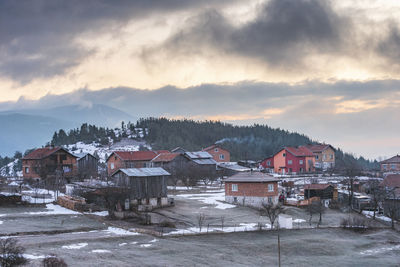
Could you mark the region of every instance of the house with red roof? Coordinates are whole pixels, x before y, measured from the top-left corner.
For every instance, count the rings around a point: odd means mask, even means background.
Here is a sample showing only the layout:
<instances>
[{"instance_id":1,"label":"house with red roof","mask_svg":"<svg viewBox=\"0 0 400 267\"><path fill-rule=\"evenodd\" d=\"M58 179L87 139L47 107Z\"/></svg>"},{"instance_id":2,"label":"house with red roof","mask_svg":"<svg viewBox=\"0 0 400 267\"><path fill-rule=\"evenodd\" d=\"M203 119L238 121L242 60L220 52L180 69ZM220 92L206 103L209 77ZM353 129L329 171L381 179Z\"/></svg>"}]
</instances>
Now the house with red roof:
<instances>
[{"instance_id":1,"label":"house with red roof","mask_svg":"<svg viewBox=\"0 0 400 267\"><path fill-rule=\"evenodd\" d=\"M382 161L380 163L382 173L383 172L400 172L400 155L397 155L393 157Z\"/></svg>"},{"instance_id":2,"label":"house with red roof","mask_svg":"<svg viewBox=\"0 0 400 267\"><path fill-rule=\"evenodd\" d=\"M213 158L216 162L230 162L230 152L219 145L217 144L215 144L203 149L202 151L208 152Z\"/></svg>"},{"instance_id":3,"label":"house with red roof","mask_svg":"<svg viewBox=\"0 0 400 267\"><path fill-rule=\"evenodd\" d=\"M77 156L74 155L67 150L61 147L47 147L43 148L36 149L27 155L22 158L22 165L23 177L29 179L46 179L48 176L57 174L57 172L64 177L73 177L77 175Z\"/></svg>"},{"instance_id":4,"label":"house with red roof","mask_svg":"<svg viewBox=\"0 0 400 267\"><path fill-rule=\"evenodd\" d=\"M119 169L124 168L141 168L150 167L151 160L155 158L159 154L154 151L115 151L106 159L108 174L110 176Z\"/></svg>"},{"instance_id":5,"label":"house with red roof","mask_svg":"<svg viewBox=\"0 0 400 267\"><path fill-rule=\"evenodd\" d=\"M315 157L315 168L318 169L326 170L334 167L335 165L335 150L331 145L327 144L311 144L304 146L307 148L312 151Z\"/></svg>"},{"instance_id":6,"label":"house with red roof","mask_svg":"<svg viewBox=\"0 0 400 267\"><path fill-rule=\"evenodd\" d=\"M278 152L273 157L274 172L282 174L291 173L295 173L315 172L315 157L312 151L307 148L303 146L304 147L285 147Z\"/></svg>"}]
</instances>

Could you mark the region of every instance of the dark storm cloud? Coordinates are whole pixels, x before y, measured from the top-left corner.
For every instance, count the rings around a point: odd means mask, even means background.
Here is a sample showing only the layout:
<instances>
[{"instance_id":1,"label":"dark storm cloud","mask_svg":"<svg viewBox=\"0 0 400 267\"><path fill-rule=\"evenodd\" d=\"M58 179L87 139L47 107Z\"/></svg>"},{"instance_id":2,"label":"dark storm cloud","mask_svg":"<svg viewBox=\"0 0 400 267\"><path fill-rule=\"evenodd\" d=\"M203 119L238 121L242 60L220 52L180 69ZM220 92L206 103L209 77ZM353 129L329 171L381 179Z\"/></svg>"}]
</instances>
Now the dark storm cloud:
<instances>
[{"instance_id":1,"label":"dark storm cloud","mask_svg":"<svg viewBox=\"0 0 400 267\"><path fill-rule=\"evenodd\" d=\"M177 54L182 53L201 53L202 49L213 48L224 52L262 60L271 65L300 63L303 58L312 53L330 53L340 51L343 40L343 36L348 30L351 24L348 19L335 13L330 6L329 1L313 0L271 0L262 6L255 19L243 25L235 26L221 14L215 10L209 10L195 18L188 20L187 26L166 42L163 47L145 50L144 55L164 48Z\"/></svg>"},{"instance_id":2,"label":"dark storm cloud","mask_svg":"<svg viewBox=\"0 0 400 267\"><path fill-rule=\"evenodd\" d=\"M400 31L397 25L393 22L389 24L389 29L388 33L384 39L379 42L376 51L383 56L389 61L399 66L400 64Z\"/></svg>"},{"instance_id":3,"label":"dark storm cloud","mask_svg":"<svg viewBox=\"0 0 400 267\"><path fill-rule=\"evenodd\" d=\"M190 0L158 0L154 1L140 0L119 0L115 1L101 0L90 0L86 1L74 0L28 0L24 1L4 0L0 2L0 75L6 76L23 83L28 82L36 77L47 77L63 73L69 68L78 64L95 51L85 49L73 39L78 35L89 32L94 33L114 27L118 28L131 19L144 18L158 12L166 12L207 6L211 3L216 6L230 1Z\"/></svg>"}]
</instances>

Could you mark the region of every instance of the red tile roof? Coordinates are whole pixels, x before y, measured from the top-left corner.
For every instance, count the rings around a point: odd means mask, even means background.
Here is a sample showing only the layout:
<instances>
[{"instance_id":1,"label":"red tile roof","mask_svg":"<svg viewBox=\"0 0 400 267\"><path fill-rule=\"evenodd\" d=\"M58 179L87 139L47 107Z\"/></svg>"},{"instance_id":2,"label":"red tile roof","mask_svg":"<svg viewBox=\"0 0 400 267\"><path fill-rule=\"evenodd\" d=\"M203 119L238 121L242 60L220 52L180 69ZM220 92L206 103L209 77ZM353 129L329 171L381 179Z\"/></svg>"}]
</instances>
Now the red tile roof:
<instances>
[{"instance_id":1,"label":"red tile roof","mask_svg":"<svg viewBox=\"0 0 400 267\"><path fill-rule=\"evenodd\" d=\"M304 186L304 189L319 190L323 190L329 187L329 186L333 186L330 184L308 184Z\"/></svg>"},{"instance_id":2,"label":"red tile roof","mask_svg":"<svg viewBox=\"0 0 400 267\"><path fill-rule=\"evenodd\" d=\"M286 150L290 153L297 157L310 156L314 156L312 152L312 151L307 148L303 146L304 147L297 147L299 148L293 147L285 147Z\"/></svg>"},{"instance_id":3,"label":"red tile roof","mask_svg":"<svg viewBox=\"0 0 400 267\"><path fill-rule=\"evenodd\" d=\"M397 155L393 157L382 161L379 163L400 163L400 155Z\"/></svg>"},{"instance_id":4,"label":"red tile roof","mask_svg":"<svg viewBox=\"0 0 400 267\"><path fill-rule=\"evenodd\" d=\"M170 151L166 150L159 150L155 151L157 154L170 153Z\"/></svg>"},{"instance_id":5,"label":"red tile roof","mask_svg":"<svg viewBox=\"0 0 400 267\"><path fill-rule=\"evenodd\" d=\"M24 157L23 158L24 160L33 159L42 159L47 157L56 152L60 150L63 150L69 154L75 157L77 157L76 156L68 152L68 151L61 147L46 147L44 148L40 148L33 151Z\"/></svg>"},{"instance_id":6,"label":"red tile roof","mask_svg":"<svg viewBox=\"0 0 400 267\"><path fill-rule=\"evenodd\" d=\"M110 158L112 154L116 154L119 157L124 161L149 161L151 160L157 156L157 153L153 151L115 151L109 156Z\"/></svg>"},{"instance_id":7,"label":"red tile roof","mask_svg":"<svg viewBox=\"0 0 400 267\"><path fill-rule=\"evenodd\" d=\"M213 144L215 145L212 145L203 149L202 150L202 151L206 151L213 150L215 148L219 148L225 150L227 150L223 148L219 145L217 144Z\"/></svg>"},{"instance_id":8,"label":"red tile roof","mask_svg":"<svg viewBox=\"0 0 400 267\"><path fill-rule=\"evenodd\" d=\"M305 147L312 151L314 153L318 153L323 151L330 147L333 149L333 147L331 145L327 144L309 144L311 145L306 145Z\"/></svg>"},{"instance_id":9,"label":"red tile roof","mask_svg":"<svg viewBox=\"0 0 400 267\"><path fill-rule=\"evenodd\" d=\"M176 158L178 156L182 154L178 153L163 153L161 154L160 154L153 159L152 162L169 162Z\"/></svg>"},{"instance_id":10,"label":"red tile roof","mask_svg":"<svg viewBox=\"0 0 400 267\"><path fill-rule=\"evenodd\" d=\"M400 189L400 174L391 174L393 175L388 175L381 183L380 185L382 186L393 187L399 187Z\"/></svg>"}]
</instances>

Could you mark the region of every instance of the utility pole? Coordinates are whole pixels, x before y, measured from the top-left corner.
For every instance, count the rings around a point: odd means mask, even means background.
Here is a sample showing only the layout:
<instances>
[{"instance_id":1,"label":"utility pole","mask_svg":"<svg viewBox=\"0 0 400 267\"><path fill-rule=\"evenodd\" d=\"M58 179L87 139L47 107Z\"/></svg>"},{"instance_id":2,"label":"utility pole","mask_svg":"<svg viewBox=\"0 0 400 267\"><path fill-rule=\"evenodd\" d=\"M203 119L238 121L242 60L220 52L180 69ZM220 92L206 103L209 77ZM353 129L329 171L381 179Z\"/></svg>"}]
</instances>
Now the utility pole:
<instances>
[{"instance_id":1,"label":"utility pole","mask_svg":"<svg viewBox=\"0 0 400 267\"><path fill-rule=\"evenodd\" d=\"M278 231L278 266L281 267L281 263L280 248L280 241L279 228Z\"/></svg>"}]
</instances>

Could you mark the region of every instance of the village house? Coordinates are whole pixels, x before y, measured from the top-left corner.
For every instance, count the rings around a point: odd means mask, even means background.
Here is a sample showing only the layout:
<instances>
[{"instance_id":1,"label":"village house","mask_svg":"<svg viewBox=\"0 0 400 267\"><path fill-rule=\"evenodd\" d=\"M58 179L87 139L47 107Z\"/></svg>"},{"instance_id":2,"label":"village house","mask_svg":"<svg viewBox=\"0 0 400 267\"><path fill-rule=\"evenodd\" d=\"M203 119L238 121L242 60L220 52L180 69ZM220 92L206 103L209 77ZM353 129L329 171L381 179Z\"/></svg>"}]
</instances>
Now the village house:
<instances>
[{"instance_id":1,"label":"village house","mask_svg":"<svg viewBox=\"0 0 400 267\"><path fill-rule=\"evenodd\" d=\"M286 147L275 154L273 158L274 172L282 174L290 173L297 174L295 173L315 172L315 156L310 150L305 147Z\"/></svg>"},{"instance_id":2,"label":"village house","mask_svg":"<svg viewBox=\"0 0 400 267\"><path fill-rule=\"evenodd\" d=\"M201 150L207 152L212 155L213 159L217 162L230 162L230 152L219 145L218 144L214 144L214 145L208 147Z\"/></svg>"},{"instance_id":3,"label":"village house","mask_svg":"<svg viewBox=\"0 0 400 267\"><path fill-rule=\"evenodd\" d=\"M207 152L203 151L199 151L197 152L185 152L184 155L187 159L189 159L192 164L200 170L204 172L208 172L212 174L216 174L216 166L217 162L214 160L212 155Z\"/></svg>"},{"instance_id":4,"label":"village house","mask_svg":"<svg viewBox=\"0 0 400 267\"><path fill-rule=\"evenodd\" d=\"M382 161L380 163L382 173L383 172L400 172L400 155L397 155L393 157Z\"/></svg>"},{"instance_id":5,"label":"village house","mask_svg":"<svg viewBox=\"0 0 400 267\"><path fill-rule=\"evenodd\" d=\"M390 212L393 208L395 215L395 219L400 219L400 174L393 174L386 176L386 177L380 184L381 187L385 188L386 192L384 202L383 208L384 210L384 214L389 217L390 217Z\"/></svg>"},{"instance_id":6,"label":"village house","mask_svg":"<svg viewBox=\"0 0 400 267\"><path fill-rule=\"evenodd\" d=\"M77 157L65 149L61 147L46 147L44 148L40 148L33 151L24 157L22 159L22 164L23 178L32 179L45 179L49 176L53 176L58 174L62 177L69 178L73 177L77 175Z\"/></svg>"},{"instance_id":7,"label":"village house","mask_svg":"<svg viewBox=\"0 0 400 267\"><path fill-rule=\"evenodd\" d=\"M311 144L304 147L308 148L314 155L315 157L315 168L318 169L324 170L324 171L335 167L335 150L331 145L327 144Z\"/></svg>"},{"instance_id":8,"label":"village house","mask_svg":"<svg viewBox=\"0 0 400 267\"><path fill-rule=\"evenodd\" d=\"M77 157L78 175L82 180L85 179L94 179L98 177L98 166L99 158L89 153L79 153L81 154L76 154Z\"/></svg>"},{"instance_id":9,"label":"village house","mask_svg":"<svg viewBox=\"0 0 400 267\"><path fill-rule=\"evenodd\" d=\"M168 205L167 190L167 177L171 175L162 168L156 167L154 168L122 168L116 171L112 176L116 186L128 189L129 195L129 200L131 205L146 206L153 208L160 207Z\"/></svg>"},{"instance_id":10,"label":"village house","mask_svg":"<svg viewBox=\"0 0 400 267\"><path fill-rule=\"evenodd\" d=\"M162 153L158 155L151 161L151 167L160 167L162 168L171 174L169 181L169 184L174 185L176 184L178 180L182 178L183 171L187 170L190 160L182 154L180 153Z\"/></svg>"},{"instance_id":11,"label":"village house","mask_svg":"<svg viewBox=\"0 0 400 267\"><path fill-rule=\"evenodd\" d=\"M264 170L267 170L269 172L273 172L274 170L274 156L269 156L271 157L268 157L262 160L259 167Z\"/></svg>"},{"instance_id":12,"label":"village house","mask_svg":"<svg viewBox=\"0 0 400 267\"><path fill-rule=\"evenodd\" d=\"M153 151L115 151L106 159L108 174L110 176L117 170L121 168L139 168L150 167L151 161L154 158L159 154Z\"/></svg>"},{"instance_id":13,"label":"village house","mask_svg":"<svg viewBox=\"0 0 400 267\"><path fill-rule=\"evenodd\" d=\"M279 180L269 175L259 172L251 171L253 172L244 172L238 173L225 180L225 201L229 203L237 204L245 206L249 206L257 208L261 208L263 204L278 204L278 182Z\"/></svg>"}]
</instances>

